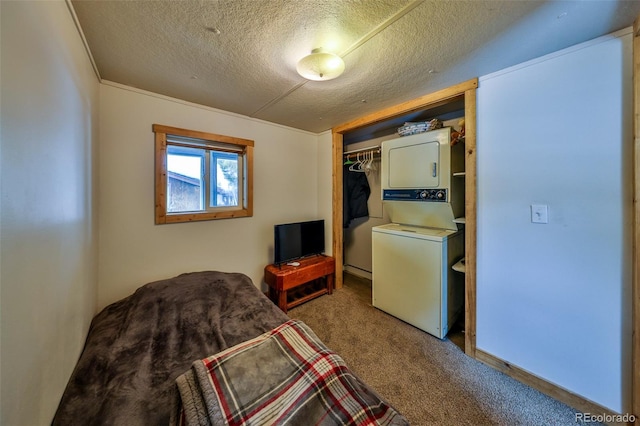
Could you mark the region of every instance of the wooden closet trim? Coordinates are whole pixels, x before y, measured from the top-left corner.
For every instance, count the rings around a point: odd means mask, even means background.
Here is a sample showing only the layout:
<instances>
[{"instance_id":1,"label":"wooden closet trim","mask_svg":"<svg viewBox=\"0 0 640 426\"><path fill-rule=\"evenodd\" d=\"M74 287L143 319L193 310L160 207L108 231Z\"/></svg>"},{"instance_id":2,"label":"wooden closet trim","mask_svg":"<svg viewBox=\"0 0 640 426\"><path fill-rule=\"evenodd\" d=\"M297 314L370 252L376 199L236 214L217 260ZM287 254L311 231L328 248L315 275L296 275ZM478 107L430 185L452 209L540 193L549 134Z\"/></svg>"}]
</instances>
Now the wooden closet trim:
<instances>
[{"instance_id":1,"label":"wooden closet trim","mask_svg":"<svg viewBox=\"0 0 640 426\"><path fill-rule=\"evenodd\" d=\"M636 417L640 417L640 300L640 273L638 269L640 262L640 207L639 203L640 197L640 15L638 15L633 25L633 91L634 143L633 165L634 181L634 218L633 222L634 234L632 269L633 273L632 306L633 317L632 323L632 412Z\"/></svg>"},{"instance_id":2,"label":"wooden closet trim","mask_svg":"<svg viewBox=\"0 0 640 426\"><path fill-rule=\"evenodd\" d=\"M475 359L476 337L476 225L476 156L475 152L476 142L476 91L479 79L475 78L450 87L364 116L332 128L332 139L333 209L332 213L333 255L336 261L335 288L340 289L343 284L343 176L342 159L344 148L342 134L412 112L441 106L457 98L464 97L465 105L465 143L466 153L465 160L466 174L465 215L466 270L465 279L465 353Z\"/></svg>"}]
</instances>

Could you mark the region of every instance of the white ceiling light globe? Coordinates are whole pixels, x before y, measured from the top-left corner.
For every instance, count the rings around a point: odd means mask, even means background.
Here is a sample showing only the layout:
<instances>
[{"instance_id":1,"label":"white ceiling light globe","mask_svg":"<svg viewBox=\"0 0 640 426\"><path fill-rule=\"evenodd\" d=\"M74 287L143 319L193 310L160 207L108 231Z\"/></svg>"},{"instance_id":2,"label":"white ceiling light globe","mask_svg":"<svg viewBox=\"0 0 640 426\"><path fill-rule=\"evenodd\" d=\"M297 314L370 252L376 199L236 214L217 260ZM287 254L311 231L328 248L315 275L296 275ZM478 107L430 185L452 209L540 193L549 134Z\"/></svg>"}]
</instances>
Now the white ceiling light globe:
<instances>
[{"instance_id":1,"label":"white ceiling light globe","mask_svg":"<svg viewBox=\"0 0 640 426\"><path fill-rule=\"evenodd\" d=\"M297 72L303 77L310 80L319 81L331 80L339 76L344 72L345 66L344 61L338 55L331 53L322 51L321 49L314 49L310 55L306 56L299 61L297 65Z\"/></svg>"}]
</instances>

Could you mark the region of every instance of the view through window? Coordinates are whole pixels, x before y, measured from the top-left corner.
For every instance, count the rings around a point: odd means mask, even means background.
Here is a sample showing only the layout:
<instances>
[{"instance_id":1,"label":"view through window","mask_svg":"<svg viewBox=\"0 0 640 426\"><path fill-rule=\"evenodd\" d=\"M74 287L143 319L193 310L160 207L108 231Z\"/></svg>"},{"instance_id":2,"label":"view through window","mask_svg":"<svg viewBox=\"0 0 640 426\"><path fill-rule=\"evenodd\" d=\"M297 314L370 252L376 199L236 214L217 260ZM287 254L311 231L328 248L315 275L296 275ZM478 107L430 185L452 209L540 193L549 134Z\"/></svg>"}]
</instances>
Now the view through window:
<instances>
[{"instance_id":1,"label":"view through window","mask_svg":"<svg viewBox=\"0 0 640 426\"><path fill-rule=\"evenodd\" d=\"M241 184L239 187L239 158L238 154L183 147L167 146L167 169L168 173L167 192L167 212L183 212L204 210L205 206L212 207L238 207L241 194Z\"/></svg>"}]
</instances>

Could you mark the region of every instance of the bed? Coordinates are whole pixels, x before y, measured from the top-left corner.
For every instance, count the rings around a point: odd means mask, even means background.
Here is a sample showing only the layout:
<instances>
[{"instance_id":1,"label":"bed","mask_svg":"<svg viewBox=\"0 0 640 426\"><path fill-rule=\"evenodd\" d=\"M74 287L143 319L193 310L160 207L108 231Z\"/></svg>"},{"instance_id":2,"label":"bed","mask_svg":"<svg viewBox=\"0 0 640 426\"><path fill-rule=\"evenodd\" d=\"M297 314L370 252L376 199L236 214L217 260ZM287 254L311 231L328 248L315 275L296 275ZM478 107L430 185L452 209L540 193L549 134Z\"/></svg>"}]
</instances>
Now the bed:
<instances>
[{"instance_id":1,"label":"bed","mask_svg":"<svg viewBox=\"0 0 640 426\"><path fill-rule=\"evenodd\" d=\"M374 424L407 425L406 419L351 372L339 356L328 349L304 323L290 318L280 310L243 274L206 271L185 274L143 285L131 295L107 307L94 317L81 355L68 383L53 421L52 425L95 424L105 425L278 424Z\"/></svg>"}]
</instances>

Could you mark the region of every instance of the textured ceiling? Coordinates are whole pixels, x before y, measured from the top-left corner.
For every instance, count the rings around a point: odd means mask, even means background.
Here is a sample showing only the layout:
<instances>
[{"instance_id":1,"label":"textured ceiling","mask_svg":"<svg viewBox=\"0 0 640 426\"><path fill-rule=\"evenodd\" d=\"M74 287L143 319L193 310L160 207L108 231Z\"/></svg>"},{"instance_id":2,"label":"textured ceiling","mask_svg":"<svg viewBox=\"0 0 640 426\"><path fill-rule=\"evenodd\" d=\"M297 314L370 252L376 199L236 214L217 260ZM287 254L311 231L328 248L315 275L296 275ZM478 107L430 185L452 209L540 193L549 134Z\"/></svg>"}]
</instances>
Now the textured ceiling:
<instances>
[{"instance_id":1,"label":"textured ceiling","mask_svg":"<svg viewBox=\"0 0 640 426\"><path fill-rule=\"evenodd\" d=\"M630 26L640 11L640 0L573 1L423 0L233 0L161 1L71 1L101 79L312 132L320 132L361 116L482 75ZM342 56L346 64L345 74L331 81L307 81L296 73L296 62L319 46Z\"/></svg>"}]
</instances>

